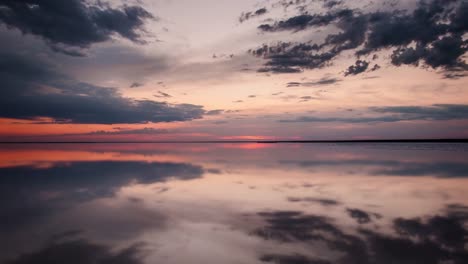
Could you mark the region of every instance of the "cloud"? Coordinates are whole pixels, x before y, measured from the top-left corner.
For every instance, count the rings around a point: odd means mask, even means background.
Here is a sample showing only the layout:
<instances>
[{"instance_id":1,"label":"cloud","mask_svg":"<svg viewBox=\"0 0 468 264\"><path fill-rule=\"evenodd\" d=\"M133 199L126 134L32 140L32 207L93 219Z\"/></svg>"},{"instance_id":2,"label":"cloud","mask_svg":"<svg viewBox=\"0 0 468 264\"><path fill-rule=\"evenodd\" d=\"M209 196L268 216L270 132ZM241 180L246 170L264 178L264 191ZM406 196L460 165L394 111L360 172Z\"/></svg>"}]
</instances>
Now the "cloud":
<instances>
[{"instance_id":1,"label":"cloud","mask_svg":"<svg viewBox=\"0 0 468 264\"><path fill-rule=\"evenodd\" d=\"M205 115L219 115L223 113L225 111L222 109L214 109L216 110L211 110L206 112Z\"/></svg>"},{"instance_id":2,"label":"cloud","mask_svg":"<svg viewBox=\"0 0 468 264\"><path fill-rule=\"evenodd\" d=\"M468 119L468 105L456 104L435 104L431 106L398 106L376 107L371 107L370 109L376 112L383 113L390 113L401 114L408 118L414 119L435 120L443 120Z\"/></svg>"},{"instance_id":3,"label":"cloud","mask_svg":"<svg viewBox=\"0 0 468 264\"><path fill-rule=\"evenodd\" d=\"M297 6L305 3L308 0L279 0L274 3L274 5L278 5L281 6L285 9L286 9L291 6Z\"/></svg>"},{"instance_id":4,"label":"cloud","mask_svg":"<svg viewBox=\"0 0 468 264\"><path fill-rule=\"evenodd\" d=\"M278 122L332 122L357 123L393 122L423 120L439 121L468 119L468 105L448 104L435 104L431 106L404 106L370 107L369 110L378 114L385 114L385 115L362 117L325 117L301 116L294 119L283 119Z\"/></svg>"},{"instance_id":5,"label":"cloud","mask_svg":"<svg viewBox=\"0 0 468 264\"><path fill-rule=\"evenodd\" d=\"M135 88L143 86L144 84L137 82L133 82L130 86L130 88Z\"/></svg>"},{"instance_id":6,"label":"cloud","mask_svg":"<svg viewBox=\"0 0 468 264\"><path fill-rule=\"evenodd\" d=\"M365 71L366 71L369 65L370 64L366 61L361 60L357 60L354 65L349 66L347 70L345 72L345 76L352 75L356 75Z\"/></svg>"},{"instance_id":7,"label":"cloud","mask_svg":"<svg viewBox=\"0 0 468 264\"><path fill-rule=\"evenodd\" d=\"M312 86L321 86L335 84L342 81L341 79L329 77L324 77L320 79L315 81L305 82L289 82L286 87L305 86L305 87Z\"/></svg>"},{"instance_id":8,"label":"cloud","mask_svg":"<svg viewBox=\"0 0 468 264\"><path fill-rule=\"evenodd\" d=\"M260 16L261 16L267 13L269 11L265 8L260 8L253 12L250 12L242 13L240 17L239 18L239 22L241 23L252 18L254 18Z\"/></svg>"},{"instance_id":9,"label":"cloud","mask_svg":"<svg viewBox=\"0 0 468 264\"><path fill-rule=\"evenodd\" d=\"M103 131L101 130L88 133L85 135L119 135L138 134L144 135L149 134L167 134L172 132L166 129L158 129L146 127L145 128L139 129L118 129L115 131Z\"/></svg>"},{"instance_id":10,"label":"cloud","mask_svg":"<svg viewBox=\"0 0 468 264\"><path fill-rule=\"evenodd\" d=\"M299 97L300 101L298 102L306 102L310 100L315 99L314 97L310 96L303 96Z\"/></svg>"},{"instance_id":11,"label":"cloud","mask_svg":"<svg viewBox=\"0 0 468 264\"><path fill-rule=\"evenodd\" d=\"M468 77L468 73L460 72L448 72L444 73L444 79L450 79L454 80L466 77L467 75Z\"/></svg>"},{"instance_id":12,"label":"cloud","mask_svg":"<svg viewBox=\"0 0 468 264\"><path fill-rule=\"evenodd\" d=\"M311 53L312 50L319 48L315 45L280 42L274 45L266 45L254 50L249 50L249 52L255 56L267 59L269 61L261 68L257 72L290 73L296 73L301 72L306 68L324 68L330 60L336 56L336 54L331 52L317 53Z\"/></svg>"},{"instance_id":13,"label":"cloud","mask_svg":"<svg viewBox=\"0 0 468 264\"><path fill-rule=\"evenodd\" d=\"M161 98L171 98L172 96L166 93L159 91L158 90L157 94L154 95L154 97Z\"/></svg>"},{"instance_id":14,"label":"cloud","mask_svg":"<svg viewBox=\"0 0 468 264\"><path fill-rule=\"evenodd\" d=\"M344 51L354 50L354 54L360 62L348 69L347 74L357 74L363 72L367 69L367 62L360 59L361 56L374 55L384 49L392 49L391 63L397 67L404 64L417 66L421 63L432 68L442 68L449 71L456 68L461 68L466 70L467 66L461 57L468 51L468 44L464 36L468 30L468 25L466 13L468 9L468 2L460 0L443 1L439 0L419 1L413 10L404 11L396 9L382 9L378 11L367 11L363 9L333 8L334 3L323 13L312 14L307 12L282 20L268 24L259 24L258 29L264 32L290 31L294 32L306 30L312 28L327 28L335 27L339 29L339 33L330 33L318 43L313 43L311 34L310 40L299 42L285 41L275 44L267 45L248 51L253 55L268 60L260 71L279 73L286 71L290 73L299 72L305 69L316 69L330 65L334 59ZM304 6L316 13L312 6ZM375 66L371 70L378 70Z\"/></svg>"},{"instance_id":15,"label":"cloud","mask_svg":"<svg viewBox=\"0 0 468 264\"><path fill-rule=\"evenodd\" d=\"M278 31L291 30L296 31L303 30L309 27L321 26L325 26L338 19L344 16L350 15L351 10L341 10L337 12L331 12L324 14L315 14L311 15L307 14L303 14L291 17L286 20L282 20L274 23L275 24L261 24L258 28L263 31Z\"/></svg>"},{"instance_id":16,"label":"cloud","mask_svg":"<svg viewBox=\"0 0 468 264\"><path fill-rule=\"evenodd\" d=\"M364 224L368 223L372 221L372 217L380 218L381 216L377 214L364 211L360 209L357 209L347 208L346 211L350 217L354 219L360 224Z\"/></svg>"},{"instance_id":17,"label":"cloud","mask_svg":"<svg viewBox=\"0 0 468 264\"><path fill-rule=\"evenodd\" d=\"M165 102L157 102L149 100L136 100L124 97L115 88L101 87L86 83L79 82L58 72L54 67L36 58L19 56L12 54L0 54L0 78L3 83L2 97L0 99L0 117L34 120L41 117L49 117L58 122L114 124L119 123L139 123L185 121L202 118L204 111L202 106L187 104L169 104Z\"/></svg>"},{"instance_id":18,"label":"cloud","mask_svg":"<svg viewBox=\"0 0 468 264\"><path fill-rule=\"evenodd\" d=\"M330 0L324 0L323 7L330 9L342 4L343 2L344 1Z\"/></svg>"},{"instance_id":19,"label":"cloud","mask_svg":"<svg viewBox=\"0 0 468 264\"><path fill-rule=\"evenodd\" d=\"M70 48L87 48L92 44L106 41L117 35L137 43L144 43L142 36L144 22L149 19L154 19L153 15L143 8L139 6L133 6L125 5L118 8L113 8L109 5L100 1L94 4L84 0L54 1L43 1L31 0L21 1L8 0L0 2L0 22L10 28L14 28L19 30L24 34L31 34L42 38L51 46L53 50L74 56L81 55L76 50L71 52Z\"/></svg>"}]
</instances>

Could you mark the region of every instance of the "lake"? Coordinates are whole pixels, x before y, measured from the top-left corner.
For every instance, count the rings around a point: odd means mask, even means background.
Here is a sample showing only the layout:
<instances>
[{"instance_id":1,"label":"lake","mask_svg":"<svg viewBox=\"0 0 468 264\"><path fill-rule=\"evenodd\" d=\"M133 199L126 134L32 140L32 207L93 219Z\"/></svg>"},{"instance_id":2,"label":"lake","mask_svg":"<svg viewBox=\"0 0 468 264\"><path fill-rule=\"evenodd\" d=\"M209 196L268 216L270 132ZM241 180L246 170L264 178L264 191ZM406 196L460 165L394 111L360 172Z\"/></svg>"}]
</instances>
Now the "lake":
<instances>
[{"instance_id":1,"label":"lake","mask_svg":"<svg viewBox=\"0 0 468 264\"><path fill-rule=\"evenodd\" d=\"M0 263L18 264L41 263L67 263L71 264L98 263L138 264L143 263L276 263L282 264L384 263L468 263L468 143L381 143L271 144L243 143L208 144L157 144L136 143L128 144L0 144Z\"/></svg>"}]
</instances>

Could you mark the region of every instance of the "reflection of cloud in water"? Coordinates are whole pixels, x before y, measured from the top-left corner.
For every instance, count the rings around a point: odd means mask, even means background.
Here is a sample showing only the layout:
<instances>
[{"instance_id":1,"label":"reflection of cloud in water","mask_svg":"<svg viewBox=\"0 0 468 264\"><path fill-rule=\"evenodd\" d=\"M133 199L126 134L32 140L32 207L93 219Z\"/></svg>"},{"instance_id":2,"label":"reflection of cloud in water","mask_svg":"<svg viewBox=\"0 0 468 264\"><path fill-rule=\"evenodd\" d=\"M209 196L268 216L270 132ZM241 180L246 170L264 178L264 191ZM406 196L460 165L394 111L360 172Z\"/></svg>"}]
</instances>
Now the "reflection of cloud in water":
<instances>
[{"instance_id":1,"label":"reflection of cloud in water","mask_svg":"<svg viewBox=\"0 0 468 264\"><path fill-rule=\"evenodd\" d=\"M450 178L453 177L468 177L468 162L464 163L458 162L406 162L395 160L345 160L303 160L301 161L285 160L280 161L281 164L287 165L289 164L308 169L323 167L341 167L341 169L345 169L347 167L358 167L362 170L368 169L372 175L378 175L407 176L433 176Z\"/></svg>"},{"instance_id":2,"label":"reflection of cloud in water","mask_svg":"<svg viewBox=\"0 0 468 264\"><path fill-rule=\"evenodd\" d=\"M95 203L94 200L102 198L112 198L121 188L134 184L149 184L174 180L189 180L202 177L204 170L201 166L193 165L189 163L155 162L137 162L133 161L121 162L112 161L96 162L85 162L57 163L47 167L36 167L24 166L0 168L0 232L3 237L18 240L21 244L26 238L26 233L34 232L37 236L52 230L85 229L94 237L100 237L106 240L124 241L140 234L145 230L163 227L166 223L166 217L156 210L149 210L140 203L135 203L139 198L134 197L125 204L116 206L103 203ZM2 238L0 246L11 254L19 249L16 243L8 243ZM40 241L39 236L34 243L25 247L27 248ZM52 223L58 223L54 228Z\"/></svg>"},{"instance_id":3,"label":"reflection of cloud in water","mask_svg":"<svg viewBox=\"0 0 468 264\"><path fill-rule=\"evenodd\" d=\"M271 262L281 264L329 264L330 262L323 260L314 258L314 259L298 254L287 255L275 254L266 254L262 256L261 255L260 260L264 262Z\"/></svg>"},{"instance_id":4,"label":"reflection of cloud in water","mask_svg":"<svg viewBox=\"0 0 468 264\"><path fill-rule=\"evenodd\" d=\"M167 181L173 179L187 180L199 178L203 175L204 171L202 167L186 163L132 162L92 162L58 163L51 167L39 168L24 166L16 167L0 168L0 203L1 207L0 214L0 230L8 230L39 222L44 217L65 209L69 209L79 203L105 197L112 197L120 188L132 184L148 184Z\"/></svg>"},{"instance_id":5,"label":"reflection of cloud in water","mask_svg":"<svg viewBox=\"0 0 468 264\"><path fill-rule=\"evenodd\" d=\"M323 206L336 206L340 204L341 203L335 200L322 198L306 197L289 197L286 199L290 202L300 202L311 203L315 203L319 204Z\"/></svg>"},{"instance_id":6,"label":"reflection of cloud in water","mask_svg":"<svg viewBox=\"0 0 468 264\"><path fill-rule=\"evenodd\" d=\"M400 218L394 219L392 224L393 232L389 234L380 233L375 229L367 229L361 226L353 231L339 227L332 218L305 213L298 211L281 211L261 212L257 214L264 222L264 226L255 229L254 235L266 240L271 240L279 242L276 253L265 252L261 253L259 259L266 262L285 264L300 263L325 263L388 264L392 263L431 264L447 263L462 264L468 260L468 250L465 248L468 242L468 232L464 225L468 224L468 211L462 211L452 205L444 215L436 215L422 219L418 218L412 219L406 219ZM292 248L317 247L323 242L333 254L327 259L297 252L286 245L296 245ZM363 213L368 216L372 214L359 209L361 220ZM356 215L349 214L354 219ZM370 217L366 220L371 221Z\"/></svg>"},{"instance_id":7,"label":"reflection of cloud in water","mask_svg":"<svg viewBox=\"0 0 468 264\"><path fill-rule=\"evenodd\" d=\"M467 233L463 224L467 224L466 184L467 176L465 152L431 150L377 149L339 145L276 145L266 149L249 150L208 145L188 147L163 145L157 148L153 145L98 144L90 146L77 145L78 153L69 145L63 153L59 145L49 146L61 157L47 156L48 150L28 154L27 149L17 153L0 168L0 264L6 259L13 261L7 264L30 263L32 255L39 259L47 252L58 252L62 245L72 248L77 244L84 248L104 247L104 251L83 250L83 255L91 254L90 261L101 264L107 258L93 257L107 251L113 263L245 263L319 264L336 263L382 264L398 263L461 264L466 258ZM145 258L126 259L122 257L120 262L114 259L134 243L144 241ZM425 176L429 177L386 177L386 175ZM25 158L16 162L23 152ZM7 158L8 150L2 153Z\"/></svg>"},{"instance_id":8,"label":"reflection of cloud in water","mask_svg":"<svg viewBox=\"0 0 468 264\"><path fill-rule=\"evenodd\" d=\"M108 264L112 263L127 264L139 264L143 263L142 258L142 244L135 244L129 247L116 251L104 245L97 244L81 239L75 239L69 241L55 242L36 252L22 255L7 264L38 264L36 263L46 264L64 263L71 264Z\"/></svg>"}]
</instances>

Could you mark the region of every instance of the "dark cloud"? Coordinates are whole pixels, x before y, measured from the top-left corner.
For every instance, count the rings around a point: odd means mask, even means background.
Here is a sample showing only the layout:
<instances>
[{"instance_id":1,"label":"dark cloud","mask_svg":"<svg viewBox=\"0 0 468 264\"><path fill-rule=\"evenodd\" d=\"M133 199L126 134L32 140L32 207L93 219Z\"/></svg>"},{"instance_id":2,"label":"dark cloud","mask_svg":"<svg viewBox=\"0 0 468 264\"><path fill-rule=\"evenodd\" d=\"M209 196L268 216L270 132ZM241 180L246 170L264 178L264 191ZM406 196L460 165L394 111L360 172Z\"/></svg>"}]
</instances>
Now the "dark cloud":
<instances>
[{"instance_id":1,"label":"dark cloud","mask_svg":"<svg viewBox=\"0 0 468 264\"><path fill-rule=\"evenodd\" d=\"M467 75L468 77L468 73L460 72L448 72L444 73L444 79L450 79L454 80L466 77Z\"/></svg>"},{"instance_id":2,"label":"dark cloud","mask_svg":"<svg viewBox=\"0 0 468 264\"><path fill-rule=\"evenodd\" d=\"M135 88L140 87L144 85L143 83L135 82L133 82L130 86L130 88Z\"/></svg>"},{"instance_id":3,"label":"dark cloud","mask_svg":"<svg viewBox=\"0 0 468 264\"><path fill-rule=\"evenodd\" d=\"M468 105L444 104L437 104L430 106L405 106L371 107L369 108L372 112L386 115L363 117L323 117L303 116L292 119L287 119L279 120L279 122L333 122L356 123L394 122L418 120L434 120L438 121L451 120L461 120L468 119Z\"/></svg>"},{"instance_id":4,"label":"dark cloud","mask_svg":"<svg viewBox=\"0 0 468 264\"><path fill-rule=\"evenodd\" d=\"M292 30L294 31L303 30L309 27L321 26L325 26L338 19L341 17L350 15L349 10L341 11L331 13L310 15L308 14L303 14L286 19L288 20L283 20L276 22L273 24L263 24L259 26L259 29L263 31L275 31Z\"/></svg>"},{"instance_id":5,"label":"dark cloud","mask_svg":"<svg viewBox=\"0 0 468 264\"><path fill-rule=\"evenodd\" d=\"M262 68L258 69L258 72L264 73L265 72L285 73L298 73L303 71L297 68L287 67L269 67L267 68Z\"/></svg>"},{"instance_id":6,"label":"dark cloud","mask_svg":"<svg viewBox=\"0 0 468 264\"><path fill-rule=\"evenodd\" d=\"M286 9L287 8L291 6L297 6L306 3L307 0L280 0L273 4L273 6L281 6Z\"/></svg>"},{"instance_id":7,"label":"dark cloud","mask_svg":"<svg viewBox=\"0 0 468 264\"><path fill-rule=\"evenodd\" d=\"M113 8L103 2L99 1L95 4L84 0L55 1L49 0L26 0L22 1L10 0L4 0L0 2L0 23L5 24L9 28L16 28L24 34L30 34L38 36L44 39L54 50L71 55L82 55L79 51L74 50L69 48L86 48L93 44L106 41L117 35L138 43L143 43L142 34L145 20L154 18L153 15L140 6L133 6L125 5L118 8Z\"/></svg>"},{"instance_id":8,"label":"dark cloud","mask_svg":"<svg viewBox=\"0 0 468 264\"><path fill-rule=\"evenodd\" d=\"M380 65L376 64L369 70L371 71L375 71L380 69L382 67Z\"/></svg>"},{"instance_id":9,"label":"dark cloud","mask_svg":"<svg viewBox=\"0 0 468 264\"><path fill-rule=\"evenodd\" d=\"M274 254L267 254L260 257L260 260L263 262L275 263L280 264L328 264L332 263L324 260L310 258L303 255L297 254L290 255Z\"/></svg>"},{"instance_id":10,"label":"dark cloud","mask_svg":"<svg viewBox=\"0 0 468 264\"><path fill-rule=\"evenodd\" d=\"M264 67L259 69L258 72L290 73L295 73L300 72L305 68L321 68L327 65L327 63L337 54L332 52L314 53L312 55L311 51L319 49L317 45L303 44L298 44L283 42L281 42L274 45L266 45L254 50L249 50L249 52L255 56L264 58L269 60Z\"/></svg>"},{"instance_id":11,"label":"dark cloud","mask_svg":"<svg viewBox=\"0 0 468 264\"><path fill-rule=\"evenodd\" d=\"M311 96L302 96L298 98L301 100L298 102L306 102L315 98Z\"/></svg>"},{"instance_id":12,"label":"dark cloud","mask_svg":"<svg viewBox=\"0 0 468 264\"><path fill-rule=\"evenodd\" d=\"M417 66L421 63L433 68L442 68L449 71L455 68L467 69L462 57L468 49L467 40L463 37L468 29L467 15L468 3L462 0L431 0L429 1L420 1L414 9L409 11L403 11L395 9L383 11L367 12L363 10L343 8L338 9L332 8L336 1L329 1L325 3L330 5L325 13L315 14L305 13L269 24L263 24L258 27L262 32L291 31L296 31L329 26L336 26L341 32L328 34L320 43L306 42L302 43L284 42L272 45L266 45L254 50L249 50L252 55L265 58L267 62L261 71L279 72L283 69L289 69L289 72L299 72L303 69L315 69L330 65L336 56L347 50L354 50L359 62L347 70L347 74L357 74L365 71L368 65L366 61L359 59L360 56L373 55L383 49L392 49L391 63L397 67L404 64ZM374 66L372 70L379 69Z\"/></svg>"},{"instance_id":13,"label":"dark cloud","mask_svg":"<svg viewBox=\"0 0 468 264\"><path fill-rule=\"evenodd\" d=\"M374 213L370 213L360 209L347 208L346 210L349 216L354 219L360 224L364 224L368 223L372 221L372 217L379 218L380 218L380 215Z\"/></svg>"},{"instance_id":14,"label":"dark cloud","mask_svg":"<svg viewBox=\"0 0 468 264\"><path fill-rule=\"evenodd\" d=\"M468 118L468 105L446 104L436 104L431 106L400 106L378 107L372 107L371 110L381 113L385 113L400 114L409 119L438 120L449 120L464 119Z\"/></svg>"},{"instance_id":15,"label":"dark cloud","mask_svg":"<svg viewBox=\"0 0 468 264\"><path fill-rule=\"evenodd\" d=\"M352 118L330 117L325 117L323 118L319 117L301 116L294 119L282 119L278 121L281 122L285 123L306 122L332 122L355 123L364 123L387 122L395 122L407 120L408 119L404 119L392 116L384 117L372 117Z\"/></svg>"},{"instance_id":16,"label":"dark cloud","mask_svg":"<svg viewBox=\"0 0 468 264\"><path fill-rule=\"evenodd\" d=\"M305 82L289 82L287 85L287 87L303 86L321 86L335 84L342 81L341 79L330 77L324 77L320 79L315 81Z\"/></svg>"},{"instance_id":17,"label":"dark cloud","mask_svg":"<svg viewBox=\"0 0 468 264\"><path fill-rule=\"evenodd\" d=\"M301 85L303 83L297 82L289 82L288 84L287 82L287 87L296 87Z\"/></svg>"},{"instance_id":18,"label":"dark cloud","mask_svg":"<svg viewBox=\"0 0 468 264\"><path fill-rule=\"evenodd\" d=\"M86 83L81 83L60 73L52 66L36 58L19 56L12 54L0 54L0 78L2 82L2 96L0 100L0 117L34 120L40 117L49 117L58 122L112 124L125 123L167 122L192 120L202 117L205 112L201 106L186 104L170 104L163 102L157 102L149 100L135 100L124 97L114 88L96 86Z\"/></svg>"},{"instance_id":19,"label":"dark cloud","mask_svg":"<svg viewBox=\"0 0 468 264\"><path fill-rule=\"evenodd\" d=\"M162 92L163 91L158 91L157 94L154 95L154 97L161 98L171 98L172 96L170 94Z\"/></svg>"},{"instance_id":20,"label":"dark cloud","mask_svg":"<svg viewBox=\"0 0 468 264\"><path fill-rule=\"evenodd\" d=\"M213 110L210 110L205 113L205 115L219 115L223 113L225 111L222 109L217 109Z\"/></svg>"},{"instance_id":21,"label":"dark cloud","mask_svg":"<svg viewBox=\"0 0 468 264\"><path fill-rule=\"evenodd\" d=\"M93 243L83 239L76 239L69 241L55 242L35 252L24 254L13 260L6 263L10 264L57 263L84 264L92 263L99 264L113 263L126 264L140 264L144 263L142 259L142 246L144 245L138 243L117 251L107 246Z\"/></svg>"},{"instance_id":22,"label":"dark cloud","mask_svg":"<svg viewBox=\"0 0 468 264\"><path fill-rule=\"evenodd\" d=\"M145 128L139 129L118 129L115 131L96 131L86 134L89 135L117 135L138 134L143 134L141 135L150 134L167 134L172 132L166 129L158 129L146 127Z\"/></svg>"},{"instance_id":23,"label":"dark cloud","mask_svg":"<svg viewBox=\"0 0 468 264\"><path fill-rule=\"evenodd\" d=\"M253 12L250 12L242 13L240 17L239 18L239 22L241 22L241 23L252 18L254 18L260 16L261 16L267 13L269 11L265 8L260 8Z\"/></svg>"},{"instance_id":24,"label":"dark cloud","mask_svg":"<svg viewBox=\"0 0 468 264\"><path fill-rule=\"evenodd\" d=\"M345 72L345 76L352 75L356 75L361 73L367 70L369 63L366 61L361 60L357 60L354 65L349 66L347 70Z\"/></svg>"},{"instance_id":25,"label":"dark cloud","mask_svg":"<svg viewBox=\"0 0 468 264\"><path fill-rule=\"evenodd\" d=\"M342 4L343 2L344 1L332 0L324 0L323 6L326 8L330 9Z\"/></svg>"}]
</instances>

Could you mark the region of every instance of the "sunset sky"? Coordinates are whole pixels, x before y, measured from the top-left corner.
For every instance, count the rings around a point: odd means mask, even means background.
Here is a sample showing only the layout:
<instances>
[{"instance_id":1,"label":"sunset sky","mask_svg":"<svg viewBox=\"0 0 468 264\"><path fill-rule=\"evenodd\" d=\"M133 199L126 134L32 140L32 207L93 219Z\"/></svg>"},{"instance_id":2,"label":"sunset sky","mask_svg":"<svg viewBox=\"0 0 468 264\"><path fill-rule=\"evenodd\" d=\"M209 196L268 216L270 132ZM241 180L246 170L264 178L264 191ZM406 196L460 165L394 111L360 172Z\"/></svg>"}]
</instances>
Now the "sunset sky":
<instances>
[{"instance_id":1,"label":"sunset sky","mask_svg":"<svg viewBox=\"0 0 468 264\"><path fill-rule=\"evenodd\" d=\"M467 64L468 36L468 0L375 0L371 1L331 0L114 0L110 1L78 0L0 0L0 141L112 141L217 140L283 140L442 138L468 138L468 68Z\"/></svg>"}]
</instances>

